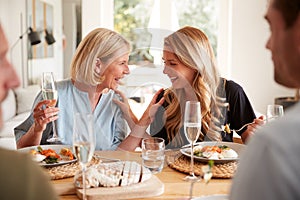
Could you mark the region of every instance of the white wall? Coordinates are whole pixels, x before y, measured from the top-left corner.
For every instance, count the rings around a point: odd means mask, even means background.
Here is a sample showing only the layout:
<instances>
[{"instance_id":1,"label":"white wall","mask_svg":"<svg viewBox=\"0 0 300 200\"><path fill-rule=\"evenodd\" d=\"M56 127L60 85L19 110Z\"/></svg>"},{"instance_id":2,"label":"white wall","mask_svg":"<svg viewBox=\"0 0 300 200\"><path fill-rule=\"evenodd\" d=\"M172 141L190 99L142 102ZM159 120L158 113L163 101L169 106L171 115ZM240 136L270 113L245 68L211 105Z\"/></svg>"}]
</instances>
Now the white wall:
<instances>
[{"instance_id":1,"label":"white wall","mask_svg":"<svg viewBox=\"0 0 300 200\"><path fill-rule=\"evenodd\" d=\"M76 33L77 29L76 16L76 5L79 4L79 0L78 1L70 0L63 0L63 33L65 34L66 44L66 48L64 51L64 78L70 77L70 65L71 61L76 49Z\"/></svg>"},{"instance_id":2,"label":"white wall","mask_svg":"<svg viewBox=\"0 0 300 200\"><path fill-rule=\"evenodd\" d=\"M230 71L230 78L239 83L245 90L253 104L256 110L262 113L265 113L266 105L274 102L274 98L280 96L293 95L294 91L282 87L275 83L273 79L273 65L270 52L265 47L265 45L269 35L269 28L267 23L263 18L265 14L268 0L233 0L232 9L233 10L232 17L232 58L231 56L232 64Z\"/></svg>"},{"instance_id":3,"label":"white wall","mask_svg":"<svg viewBox=\"0 0 300 200\"><path fill-rule=\"evenodd\" d=\"M25 5L26 1L12 0L0 0L0 20L3 28L6 34L7 39L11 47L16 41L16 45L14 49L8 53L8 57L14 65L18 75L21 79L22 75L22 66L25 67L26 63L26 58L27 54L24 50L24 61L21 60L22 50L21 48L23 43L23 48L25 51L27 42L24 36L24 39L17 42L17 41L18 40L20 35L27 29L25 29L26 17L26 12ZM21 23L21 14L23 19ZM23 27L21 27L21 26L23 22Z\"/></svg>"},{"instance_id":4,"label":"white wall","mask_svg":"<svg viewBox=\"0 0 300 200\"><path fill-rule=\"evenodd\" d=\"M27 38L25 34L23 40L19 41L11 53L12 61L20 78L23 83L23 78L27 76L27 66L29 71L28 77L33 80L30 80L35 82L40 80L41 73L44 71L53 71L57 79L61 79L63 76L63 65L62 42L62 13L61 0L43 0L43 1L52 5L54 10L54 16L53 23L54 21L53 34L56 41L53 45L54 49L54 55L52 58L40 59L35 59L27 63ZM11 46L18 39L21 34L21 32L25 32L26 28L26 1L14 0L0 0L0 19L6 32L7 38ZM20 22L20 13L23 17L23 23ZM23 52L24 58L22 63L22 45L23 43ZM24 81L24 87L28 84L27 80ZM24 25L21 27L22 23ZM10 57L10 53L8 56Z\"/></svg>"},{"instance_id":5,"label":"white wall","mask_svg":"<svg viewBox=\"0 0 300 200\"><path fill-rule=\"evenodd\" d=\"M99 27L103 27L111 29L113 29L113 17L109 17L109 16L113 16L113 1L111 0L82 0L82 37L85 37L85 35L95 28Z\"/></svg>"}]
</instances>

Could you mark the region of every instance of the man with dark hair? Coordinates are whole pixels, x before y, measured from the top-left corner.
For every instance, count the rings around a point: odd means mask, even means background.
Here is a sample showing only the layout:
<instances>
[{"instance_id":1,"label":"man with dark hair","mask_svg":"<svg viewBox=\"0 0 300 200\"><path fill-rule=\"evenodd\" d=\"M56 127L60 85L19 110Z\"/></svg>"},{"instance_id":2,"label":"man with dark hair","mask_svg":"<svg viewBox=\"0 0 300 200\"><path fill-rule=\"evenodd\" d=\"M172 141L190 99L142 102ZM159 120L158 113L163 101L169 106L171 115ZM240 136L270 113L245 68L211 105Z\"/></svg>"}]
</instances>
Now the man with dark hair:
<instances>
[{"instance_id":1,"label":"man with dark hair","mask_svg":"<svg viewBox=\"0 0 300 200\"><path fill-rule=\"evenodd\" d=\"M230 197L231 200L254 200L285 200L300 199L300 172L299 168L300 164L300 144L299 140L300 134L300 102L284 114L285 116L273 122L267 124L256 132L255 136L250 141L240 161L238 169L233 181ZM274 78L277 83L290 88L300 88L300 16L299 12L300 8L300 0L270 0L267 13L265 17L270 26L271 34L266 46L271 52L274 65Z\"/></svg>"},{"instance_id":2,"label":"man with dark hair","mask_svg":"<svg viewBox=\"0 0 300 200\"><path fill-rule=\"evenodd\" d=\"M7 150L0 148L0 156L1 160L0 169L0 199L7 200L55 200L59 198L51 186L50 182L49 177L46 176L45 172L43 172L41 167L31 159L30 155L20 153L11 150ZM6 97L9 90L18 87L20 83L16 73L13 67L7 59L7 54L9 47L4 32L0 22L0 131L3 125L1 105L2 102Z\"/></svg>"}]
</instances>

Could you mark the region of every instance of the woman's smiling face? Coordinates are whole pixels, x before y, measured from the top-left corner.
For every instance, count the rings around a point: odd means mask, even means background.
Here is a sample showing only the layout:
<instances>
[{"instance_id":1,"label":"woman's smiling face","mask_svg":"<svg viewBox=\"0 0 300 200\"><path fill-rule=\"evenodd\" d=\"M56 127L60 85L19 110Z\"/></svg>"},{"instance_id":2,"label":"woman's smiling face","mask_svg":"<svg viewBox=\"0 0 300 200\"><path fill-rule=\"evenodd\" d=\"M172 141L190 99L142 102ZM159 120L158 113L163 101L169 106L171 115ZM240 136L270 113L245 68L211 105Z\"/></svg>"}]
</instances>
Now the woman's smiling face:
<instances>
[{"instance_id":1,"label":"woman's smiling face","mask_svg":"<svg viewBox=\"0 0 300 200\"><path fill-rule=\"evenodd\" d=\"M182 63L175 54L169 51L165 50L163 52L163 56L164 68L163 73L167 75L169 77L172 84L172 87L176 89L189 87L187 88L189 88L193 81L195 76L195 70L192 69Z\"/></svg>"},{"instance_id":2,"label":"woman's smiling face","mask_svg":"<svg viewBox=\"0 0 300 200\"><path fill-rule=\"evenodd\" d=\"M119 86L121 82L120 80L126 75L130 73L129 70L128 66L129 54L127 53L117 58L109 64L103 73L102 76L106 77L105 78L103 82L100 84L105 88L107 88L115 90Z\"/></svg>"}]
</instances>

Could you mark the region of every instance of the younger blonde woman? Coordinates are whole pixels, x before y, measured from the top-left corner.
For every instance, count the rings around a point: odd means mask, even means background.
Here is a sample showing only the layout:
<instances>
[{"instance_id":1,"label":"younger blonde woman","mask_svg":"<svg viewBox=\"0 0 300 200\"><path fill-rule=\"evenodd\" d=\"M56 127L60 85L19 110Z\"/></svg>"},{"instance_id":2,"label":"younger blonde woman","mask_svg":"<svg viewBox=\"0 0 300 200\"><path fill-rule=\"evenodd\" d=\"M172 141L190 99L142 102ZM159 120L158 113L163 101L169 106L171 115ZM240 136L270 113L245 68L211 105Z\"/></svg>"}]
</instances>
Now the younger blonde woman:
<instances>
[{"instance_id":1,"label":"younger blonde woman","mask_svg":"<svg viewBox=\"0 0 300 200\"><path fill-rule=\"evenodd\" d=\"M167 75L172 83L172 87L165 90L161 90L156 93L147 109L139 121L133 117L132 118L137 123L131 134L119 147L126 149L134 148L139 145L141 138L151 136L165 138L166 148L177 148L188 143L183 131L183 117L185 102L190 100L199 101L201 105L202 123L202 136L199 140L216 140L233 141L232 133L226 133L222 127L227 124L232 129L238 129L246 123L253 121L256 117L251 105L246 95L241 86L234 82L220 77L216 66L214 53L207 37L202 31L196 28L187 26L177 31L165 38L164 43L163 55L164 67L163 73ZM253 129L245 128L238 132L242 137L245 142L247 136L252 134ZM148 125L150 125L150 135L144 133ZM255 127L262 122L258 120L257 124L252 125ZM126 109L124 113L129 113Z\"/></svg>"}]
</instances>

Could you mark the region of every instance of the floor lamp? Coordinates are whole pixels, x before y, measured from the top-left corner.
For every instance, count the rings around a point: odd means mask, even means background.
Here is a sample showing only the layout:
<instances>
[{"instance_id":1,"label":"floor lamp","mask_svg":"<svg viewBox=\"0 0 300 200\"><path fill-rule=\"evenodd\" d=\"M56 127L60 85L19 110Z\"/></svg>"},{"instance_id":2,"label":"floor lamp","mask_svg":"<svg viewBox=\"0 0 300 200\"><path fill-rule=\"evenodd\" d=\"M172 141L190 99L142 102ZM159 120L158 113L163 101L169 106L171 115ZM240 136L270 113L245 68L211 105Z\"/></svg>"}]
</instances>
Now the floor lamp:
<instances>
[{"instance_id":1,"label":"floor lamp","mask_svg":"<svg viewBox=\"0 0 300 200\"><path fill-rule=\"evenodd\" d=\"M27 34L28 40L29 40L31 45L35 45L41 43L40 36L39 38L39 33L35 31L33 31L31 27L25 29L27 30L23 32L22 19L22 14L20 14L20 22L21 20L20 26L21 34L18 39L17 39L15 43L14 42L10 49L10 52L11 62L13 58L12 55L13 49L15 48L19 41L23 39L24 35ZM26 77L25 77L23 61L24 61L23 48L23 43L21 43L21 53L22 69L23 87L25 87L25 78L28 78ZM27 71L26 73L28 73Z\"/></svg>"}]
</instances>

